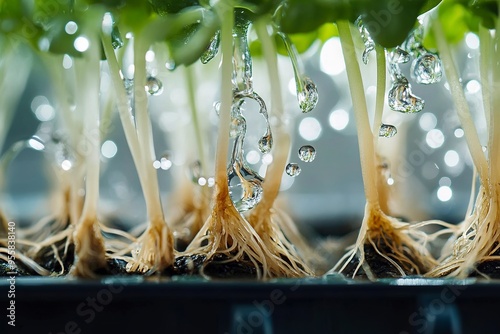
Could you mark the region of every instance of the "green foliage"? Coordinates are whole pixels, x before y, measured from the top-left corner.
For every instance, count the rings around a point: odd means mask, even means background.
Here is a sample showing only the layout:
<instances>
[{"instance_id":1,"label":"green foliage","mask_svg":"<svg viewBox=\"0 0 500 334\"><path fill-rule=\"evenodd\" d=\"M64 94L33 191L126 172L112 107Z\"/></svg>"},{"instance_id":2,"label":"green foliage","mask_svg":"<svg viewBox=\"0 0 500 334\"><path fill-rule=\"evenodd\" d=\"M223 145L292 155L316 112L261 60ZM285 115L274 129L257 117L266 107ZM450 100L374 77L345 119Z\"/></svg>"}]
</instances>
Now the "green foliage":
<instances>
[{"instance_id":1,"label":"green foliage","mask_svg":"<svg viewBox=\"0 0 500 334\"><path fill-rule=\"evenodd\" d=\"M160 15L173 14L177 13L184 9L188 7L195 6L199 6L199 0L148 0L152 6L154 10Z\"/></svg>"},{"instance_id":2,"label":"green foliage","mask_svg":"<svg viewBox=\"0 0 500 334\"><path fill-rule=\"evenodd\" d=\"M495 29L495 22L498 18L498 5L496 1L484 0L444 0L438 8L438 18L440 22L447 40L451 44L455 44L461 41L466 33L471 32L477 33L480 24L489 29ZM424 42L424 46L430 49L436 48L436 42L432 33L428 33L425 37ZM432 22L431 27L430 31L432 31Z\"/></svg>"}]
</instances>

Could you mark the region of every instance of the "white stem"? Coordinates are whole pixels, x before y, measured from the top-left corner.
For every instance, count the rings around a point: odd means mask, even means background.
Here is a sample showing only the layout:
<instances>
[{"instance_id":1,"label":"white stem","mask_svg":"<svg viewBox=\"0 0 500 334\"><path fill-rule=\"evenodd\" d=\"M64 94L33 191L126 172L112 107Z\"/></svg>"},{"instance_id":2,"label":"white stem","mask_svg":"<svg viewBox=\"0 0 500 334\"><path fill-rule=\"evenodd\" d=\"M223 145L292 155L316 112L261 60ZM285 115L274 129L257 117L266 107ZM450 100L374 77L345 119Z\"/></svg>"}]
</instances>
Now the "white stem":
<instances>
[{"instance_id":1,"label":"white stem","mask_svg":"<svg viewBox=\"0 0 500 334\"><path fill-rule=\"evenodd\" d=\"M491 107L491 115L490 130L493 134L491 137L491 145L489 149L490 159L490 172L492 184L494 185L496 191L494 201L499 201L496 197L499 193L500 183L500 175L498 172L498 166L500 166L500 93L499 95L500 89L500 19L497 17L495 35L493 41L493 49L492 80L492 84L487 86L486 90L483 86L483 90L495 92L492 96ZM500 11L500 1L498 4Z\"/></svg>"},{"instance_id":2,"label":"white stem","mask_svg":"<svg viewBox=\"0 0 500 334\"><path fill-rule=\"evenodd\" d=\"M99 57L100 47L94 46L87 51L81 60L76 60L75 64L77 72L77 91L79 92L77 99L78 112L84 113L83 140L85 141L84 146L87 152L84 152L86 167L86 195L82 214L83 218L96 218L99 195L100 155L100 132L99 128L100 110L99 100L100 78L100 66ZM97 45L97 39L93 39L93 44Z\"/></svg>"},{"instance_id":3,"label":"white stem","mask_svg":"<svg viewBox=\"0 0 500 334\"><path fill-rule=\"evenodd\" d=\"M148 101L145 89L146 81L146 64L145 55L149 47L149 38L142 34L134 40L134 96L137 133L138 138L143 160L147 190L145 193L148 214L151 221L163 220L163 214L157 177L157 172L153 165L156 156L154 147L152 126L148 111Z\"/></svg>"},{"instance_id":4,"label":"white stem","mask_svg":"<svg viewBox=\"0 0 500 334\"><path fill-rule=\"evenodd\" d=\"M443 32L439 19L435 18L433 26L439 52L442 59L444 69L457 111L457 113L463 128L467 144L473 161L477 169L481 181L484 187L489 191L488 182L488 164L482 148L476 128L466 99L463 90L450 48Z\"/></svg>"},{"instance_id":5,"label":"white stem","mask_svg":"<svg viewBox=\"0 0 500 334\"><path fill-rule=\"evenodd\" d=\"M277 144L274 150L275 158L266 175L266 181L263 185L264 189L264 197L266 201L270 201L270 206L274 200L278 195L283 172L289 155L290 141L290 137L286 130L286 126L283 119L284 113L284 109L282 96L281 83L279 79L279 74L276 48L274 40L269 34L267 28L267 22L264 18L255 23L255 26L258 38L261 41L265 60L267 65L271 91L271 116L277 119L278 123L274 130L274 132Z\"/></svg>"},{"instance_id":6,"label":"white stem","mask_svg":"<svg viewBox=\"0 0 500 334\"><path fill-rule=\"evenodd\" d=\"M377 178L376 173L376 161L373 138L368 117L366 101L363 83L358 61L350 29L350 25L348 21L338 21L337 25L341 42L342 50L346 66L351 96L356 121L360 154L361 166L364 186L366 199L369 206L379 207L379 201L376 182Z\"/></svg>"},{"instance_id":7,"label":"white stem","mask_svg":"<svg viewBox=\"0 0 500 334\"><path fill-rule=\"evenodd\" d=\"M203 175L207 176L207 164L206 153L204 149L202 134L202 128L201 128L198 116L198 111L196 103L195 85L194 82L195 81L194 76L192 65L185 67L185 72L186 84L188 95L188 100L190 107L194 133L195 134L198 153L199 159L201 163Z\"/></svg>"},{"instance_id":8,"label":"white stem","mask_svg":"<svg viewBox=\"0 0 500 334\"><path fill-rule=\"evenodd\" d=\"M382 119L384 107L385 98L386 78L386 57L384 48L378 45L376 47L377 73L376 94L375 112L374 114L373 131L372 129L375 150L377 150L377 146L379 137L379 133L380 127L382 123Z\"/></svg>"},{"instance_id":9,"label":"white stem","mask_svg":"<svg viewBox=\"0 0 500 334\"><path fill-rule=\"evenodd\" d=\"M480 53L480 58L479 62L480 74L481 87L483 103L484 112L488 130L490 135L490 142L491 140L491 135L492 133L490 124L491 116L491 98L489 82L490 82L490 73L492 64L491 61L491 36L489 30L481 25L479 25Z\"/></svg>"},{"instance_id":10,"label":"white stem","mask_svg":"<svg viewBox=\"0 0 500 334\"><path fill-rule=\"evenodd\" d=\"M217 13L221 22L221 51L222 55L221 74L221 94L220 117L220 123L218 131L218 136L216 156L216 185L219 191L228 187L227 172L227 154L229 142L229 134L231 118L230 113L233 99L232 92L232 65L233 43L232 31L234 22L234 15L233 6L230 4L227 5L220 1L216 7Z\"/></svg>"},{"instance_id":11,"label":"white stem","mask_svg":"<svg viewBox=\"0 0 500 334\"><path fill-rule=\"evenodd\" d=\"M144 195L147 191L147 187L145 179L145 171L138 139L133 119L130 110L127 94L125 90L124 84L120 76L120 68L113 48L111 44L111 40L109 35L102 35L102 42L106 57L112 82L116 93L117 101L117 107L128 145L136 168Z\"/></svg>"}]
</instances>

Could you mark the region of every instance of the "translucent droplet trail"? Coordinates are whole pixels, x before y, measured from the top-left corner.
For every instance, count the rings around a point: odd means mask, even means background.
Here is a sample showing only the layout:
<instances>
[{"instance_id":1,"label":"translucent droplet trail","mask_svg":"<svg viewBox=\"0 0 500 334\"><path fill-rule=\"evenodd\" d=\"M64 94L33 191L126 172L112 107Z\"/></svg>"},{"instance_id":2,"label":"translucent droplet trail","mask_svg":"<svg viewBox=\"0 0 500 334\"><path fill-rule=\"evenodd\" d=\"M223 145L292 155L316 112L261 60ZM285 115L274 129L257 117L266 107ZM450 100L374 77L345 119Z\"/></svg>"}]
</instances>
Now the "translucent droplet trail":
<instances>
[{"instance_id":1,"label":"translucent droplet trail","mask_svg":"<svg viewBox=\"0 0 500 334\"><path fill-rule=\"evenodd\" d=\"M394 137L397 133L397 129L395 126L387 124L381 124L379 131L379 137L383 137L388 138Z\"/></svg>"},{"instance_id":2,"label":"translucent droplet trail","mask_svg":"<svg viewBox=\"0 0 500 334\"><path fill-rule=\"evenodd\" d=\"M369 56L369 55L375 48L375 44L368 31L363 24L362 19L358 18L355 23L359 30L360 34L365 46L365 48L362 55L362 60L365 65L368 64Z\"/></svg>"},{"instance_id":3,"label":"translucent droplet trail","mask_svg":"<svg viewBox=\"0 0 500 334\"><path fill-rule=\"evenodd\" d=\"M149 76L146 81L146 85L145 88L147 92L151 95L160 95L163 91L163 84L159 79L155 77Z\"/></svg>"},{"instance_id":4,"label":"translucent droplet trail","mask_svg":"<svg viewBox=\"0 0 500 334\"><path fill-rule=\"evenodd\" d=\"M238 91L244 94L251 94L253 91L252 76L252 60L250 54L248 43L248 30L250 25L250 21L246 10L242 9L235 12L235 24L233 28L233 85L236 89Z\"/></svg>"},{"instance_id":5,"label":"translucent droplet trail","mask_svg":"<svg viewBox=\"0 0 500 334\"><path fill-rule=\"evenodd\" d=\"M210 42L205 52L201 55L200 60L203 64L206 64L212 60L217 54L219 50L220 44L220 31L217 31L210 41Z\"/></svg>"},{"instance_id":6,"label":"translucent droplet trail","mask_svg":"<svg viewBox=\"0 0 500 334\"><path fill-rule=\"evenodd\" d=\"M306 162L313 162L316 156L316 151L314 147L310 145L305 145L299 148L298 155L300 160Z\"/></svg>"},{"instance_id":7,"label":"translucent droplet trail","mask_svg":"<svg viewBox=\"0 0 500 334\"><path fill-rule=\"evenodd\" d=\"M313 110L317 105L319 96L317 87L311 79L304 75L303 66L295 47L288 36L281 32L276 33L281 37L284 43L291 61L296 85L297 97L300 107L303 113L307 113Z\"/></svg>"},{"instance_id":8,"label":"translucent droplet trail","mask_svg":"<svg viewBox=\"0 0 500 334\"><path fill-rule=\"evenodd\" d=\"M255 171L248 166L244 158L244 152L243 148L246 132L246 120L242 113L242 108L245 98L250 98L256 100L260 106L261 112L267 116L267 112L263 100L255 93L248 95L235 91L233 97L233 105L231 111L231 117L232 121L230 137L234 139L234 143L230 163L227 171L230 195L233 202L237 210L241 212L249 210L259 203L262 198L262 186L263 178ZM262 143L264 146L270 143ZM272 142L272 136L269 140Z\"/></svg>"},{"instance_id":9,"label":"translucent droplet trail","mask_svg":"<svg viewBox=\"0 0 500 334\"><path fill-rule=\"evenodd\" d=\"M389 106L392 110L397 111L404 113L417 113L424 109L425 101L412 93L410 85L405 77L401 77L394 81L390 90L388 94L388 100Z\"/></svg>"},{"instance_id":10,"label":"translucent droplet trail","mask_svg":"<svg viewBox=\"0 0 500 334\"><path fill-rule=\"evenodd\" d=\"M296 163L289 163L286 167L285 171L289 176L294 177L298 176L301 172L301 170L300 166Z\"/></svg>"}]
</instances>

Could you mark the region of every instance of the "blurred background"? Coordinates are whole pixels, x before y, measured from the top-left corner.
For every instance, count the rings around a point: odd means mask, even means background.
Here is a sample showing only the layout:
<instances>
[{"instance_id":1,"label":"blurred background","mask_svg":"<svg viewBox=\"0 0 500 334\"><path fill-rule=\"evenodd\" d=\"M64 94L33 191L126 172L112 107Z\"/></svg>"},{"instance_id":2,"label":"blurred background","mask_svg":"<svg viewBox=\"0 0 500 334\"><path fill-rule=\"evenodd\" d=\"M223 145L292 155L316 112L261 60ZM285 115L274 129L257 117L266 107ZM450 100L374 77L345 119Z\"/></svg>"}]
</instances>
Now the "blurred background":
<instances>
[{"instance_id":1,"label":"blurred background","mask_svg":"<svg viewBox=\"0 0 500 334\"><path fill-rule=\"evenodd\" d=\"M314 44L302 57L306 74L316 83L319 94L318 107L304 115L298 107L293 71L288 58L280 56L279 61L282 88L287 117L286 122L293 138L289 162L299 163L302 172L296 178L283 174L281 196L288 211L298 223L331 233L351 230L360 224L365 205L355 126L344 63L338 38L332 38L322 45ZM439 84L421 85L410 80L411 61L401 66L403 72L410 81L414 93L426 101L424 110L417 114L404 114L385 108L383 123L394 125L398 131L393 138L380 138L379 151L385 158L388 166L386 176L391 189L390 207L395 215L411 221L441 219L450 222L460 222L464 217L470 196L472 179L471 161L445 78ZM207 175L198 175L188 167L198 160L186 87L185 68L168 71L160 53L153 48L148 57L149 74L162 82L162 93L150 97L150 109L154 129L158 171L167 217L173 190L187 180L204 187L213 186L213 169L218 117L214 107L219 95L218 70L220 55L206 65L199 63L194 65L196 100L205 146L208 153ZM73 149L64 145L64 135L57 132L58 111L51 82L41 62L32 56L33 65L18 104L3 147L5 153L15 142L50 132L53 142L41 151L27 147L8 165L1 204L9 219L22 223L31 224L51 212L50 197L54 182L53 168L71 169ZM101 214L131 226L146 220L145 206L138 180L116 110L102 144ZM471 34L457 48L457 60L467 98L472 108L479 133L484 134L485 126L481 103L481 86L477 80L479 43L475 35ZM267 164L272 163L272 154L260 154L256 143L265 130L261 117L250 103L244 113L249 127L245 149L245 157L250 167L263 175ZM267 103L272 118L269 81L265 63L260 59L254 59L254 89ZM376 89L375 59L372 53L367 66L361 63L369 111L373 113ZM302 162L298 156L298 149L305 144L313 146L317 153L314 162ZM71 57L64 57L62 66L68 71L72 70ZM104 73L101 84L102 89L110 89L109 79Z\"/></svg>"}]
</instances>

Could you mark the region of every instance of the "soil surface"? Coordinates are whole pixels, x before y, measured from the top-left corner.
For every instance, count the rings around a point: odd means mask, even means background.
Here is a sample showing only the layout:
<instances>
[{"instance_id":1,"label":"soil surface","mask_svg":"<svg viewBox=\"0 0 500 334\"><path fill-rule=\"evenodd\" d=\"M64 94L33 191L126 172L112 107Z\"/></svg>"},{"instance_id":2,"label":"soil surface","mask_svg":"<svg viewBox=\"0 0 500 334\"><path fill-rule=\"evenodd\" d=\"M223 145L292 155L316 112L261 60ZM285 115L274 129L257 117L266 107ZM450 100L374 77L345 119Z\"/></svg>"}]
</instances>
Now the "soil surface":
<instances>
[{"instance_id":1,"label":"soil surface","mask_svg":"<svg viewBox=\"0 0 500 334\"><path fill-rule=\"evenodd\" d=\"M379 254L370 243L364 245L365 259L366 263L370 266L372 272L376 278L401 278L401 273L395 266ZM398 265L402 268L406 275L416 275L418 274L412 267L405 263L400 263L395 260L393 251L384 241L380 240L376 242L379 252L389 257L398 263ZM347 266L343 273L348 277L352 277L359 263L359 260L356 255ZM368 277L361 266L355 277L356 278L367 279ZM411 261L416 262L412 255L407 252L406 247L404 253Z\"/></svg>"},{"instance_id":2,"label":"soil surface","mask_svg":"<svg viewBox=\"0 0 500 334\"><path fill-rule=\"evenodd\" d=\"M229 257L223 254L216 254L211 258L207 260L205 255L198 254L187 256L181 256L176 258L173 268L168 268L168 273L171 275L198 275L202 273L206 276L213 278L255 278L257 275L257 271L253 263L245 259L241 259L237 261L231 260L228 263Z\"/></svg>"},{"instance_id":3,"label":"soil surface","mask_svg":"<svg viewBox=\"0 0 500 334\"><path fill-rule=\"evenodd\" d=\"M500 279L500 260L487 260L479 263L476 268L476 271L469 276L474 277L485 277L482 275L486 275L488 276L492 279ZM492 256L500 256L500 249L499 249L493 253ZM497 247L497 243L493 244L493 248Z\"/></svg>"}]
</instances>

